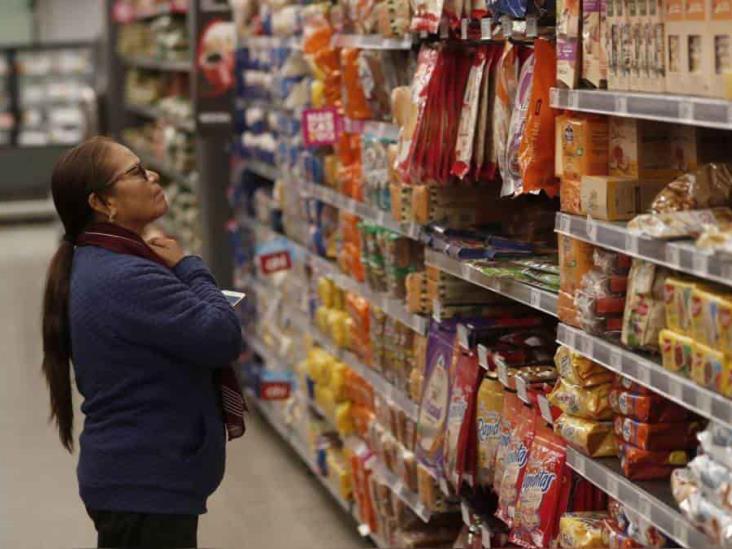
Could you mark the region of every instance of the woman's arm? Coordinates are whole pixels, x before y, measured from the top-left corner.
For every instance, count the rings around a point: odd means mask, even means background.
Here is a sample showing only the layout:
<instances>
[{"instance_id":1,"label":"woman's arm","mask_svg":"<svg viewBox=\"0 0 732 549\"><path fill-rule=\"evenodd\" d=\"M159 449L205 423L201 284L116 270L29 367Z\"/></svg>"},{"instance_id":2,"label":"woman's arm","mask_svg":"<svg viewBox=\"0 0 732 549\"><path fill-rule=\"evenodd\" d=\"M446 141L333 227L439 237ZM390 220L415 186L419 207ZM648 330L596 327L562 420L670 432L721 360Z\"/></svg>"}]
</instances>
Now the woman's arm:
<instances>
[{"instance_id":1,"label":"woman's arm","mask_svg":"<svg viewBox=\"0 0 732 549\"><path fill-rule=\"evenodd\" d=\"M186 257L171 271L154 264L141 261L136 263L132 272L128 272L109 291L117 309L109 313L118 317L113 323L122 337L132 342L150 346L181 359L207 367L218 368L228 364L237 358L241 351L242 340L240 323L233 309L216 285L212 276L201 259L196 257Z\"/></svg>"}]
</instances>

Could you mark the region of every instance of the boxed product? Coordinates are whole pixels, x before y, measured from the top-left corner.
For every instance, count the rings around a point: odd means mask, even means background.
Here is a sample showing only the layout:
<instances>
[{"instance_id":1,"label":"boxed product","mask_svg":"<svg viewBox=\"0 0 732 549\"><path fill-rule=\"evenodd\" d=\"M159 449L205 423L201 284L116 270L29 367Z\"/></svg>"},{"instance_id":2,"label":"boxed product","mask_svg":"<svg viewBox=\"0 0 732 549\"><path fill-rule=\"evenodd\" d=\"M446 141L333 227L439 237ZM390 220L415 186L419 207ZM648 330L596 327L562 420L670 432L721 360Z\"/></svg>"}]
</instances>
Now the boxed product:
<instances>
[{"instance_id":1,"label":"boxed product","mask_svg":"<svg viewBox=\"0 0 732 549\"><path fill-rule=\"evenodd\" d=\"M603 42L604 32L602 28L607 25L603 12L603 0L583 0L582 5L582 82L592 88L607 88L607 55Z\"/></svg>"},{"instance_id":2,"label":"boxed product","mask_svg":"<svg viewBox=\"0 0 732 549\"><path fill-rule=\"evenodd\" d=\"M582 177L580 193L581 197L581 213L599 219L611 221L628 220L648 209L656 196L666 185L666 181L642 181L628 177L608 176L593 176L587 175Z\"/></svg>"},{"instance_id":3,"label":"boxed product","mask_svg":"<svg viewBox=\"0 0 732 549\"><path fill-rule=\"evenodd\" d=\"M609 176L628 177L636 179L657 179L669 181L680 174L679 170L673 169L673 160L671 156L671 136L668 125L659 122L619 117L609 117Z\"/></svg>"},{"instance_id":4,"label":"boxed product","mask_svg":"<svg viewBox=\"0 0 732 549\"><path fill-rule=\"evenodd\" d=\"M576 327L581 327L575 304L575 294L580 285L583 276L592 268L593 260L593 246L585 242L560 234L558 238L560 273L560 288L558 302L558 316L561 321Z\"/></svg>"},{"instance_id":5,"label":"boxed product","mask_svg":"<svg viewBox=\"0 0 732 549\"><path fill-rule=\"evenodd\" d=\"M557 34L557 42L556 46L557 52L557 86L572 89L578 86L582 64L581 58L582 50L580 43L581 38L580 31L582 4L581 0L558 0L556 4Z\"/></svg>"}]
</instances>

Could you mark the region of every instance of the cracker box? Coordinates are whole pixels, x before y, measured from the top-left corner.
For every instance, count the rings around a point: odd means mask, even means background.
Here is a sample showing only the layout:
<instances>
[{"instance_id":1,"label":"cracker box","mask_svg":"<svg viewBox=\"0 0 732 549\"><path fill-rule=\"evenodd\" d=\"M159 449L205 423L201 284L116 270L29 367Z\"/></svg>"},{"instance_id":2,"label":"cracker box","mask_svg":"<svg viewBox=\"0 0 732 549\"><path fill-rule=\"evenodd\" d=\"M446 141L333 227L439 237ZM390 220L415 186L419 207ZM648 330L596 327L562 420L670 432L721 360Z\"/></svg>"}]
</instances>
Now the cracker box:
<instances>
[{"instance_id":1,"label":"cracker box","mask_svg":"<svg viewBox=\"0 0 732 549\"><path fill-rule=\"evenodd\" d=\"M586 176L582 178L581 193L581 203L582 213L598 219L612 221L627 220L632 218L639 213L646 211L659 191L665 187L666 181L642 181L629 178L612 176Z\"/></svg>"},{"instance_id":2,"label":"cracker box","mask_svg":"<svg viewBox=\"0 0 732 549\"><path fill-rule=\"evenodd\" d=\"M668 178L669 181L680 174L679 170L672 169L669 126L665 124L656 122L617 117L610 117L609 128L609 175L620 177L628 177L638 179L659 179Z\"/></svg>"}]
</instances>

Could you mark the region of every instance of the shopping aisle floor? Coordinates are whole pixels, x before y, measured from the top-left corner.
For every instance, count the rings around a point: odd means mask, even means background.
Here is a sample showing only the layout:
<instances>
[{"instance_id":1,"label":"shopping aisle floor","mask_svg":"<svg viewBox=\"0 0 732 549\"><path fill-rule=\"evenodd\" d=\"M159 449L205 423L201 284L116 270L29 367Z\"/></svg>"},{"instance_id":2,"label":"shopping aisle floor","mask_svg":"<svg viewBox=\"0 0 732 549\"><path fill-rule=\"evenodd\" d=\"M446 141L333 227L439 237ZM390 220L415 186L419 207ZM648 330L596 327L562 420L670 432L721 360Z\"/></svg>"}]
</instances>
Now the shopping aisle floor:
<instances>
[{"instance_id":1,"label":"shopping aisle floor","mask_svg":"<svg viewBox=\"0 0 732 549\"><path fill-rule=\"evenodd\" d=\"M95 533L78 496L75 474L76 455L72 456L63 451L51 426L47 424L48 396L41 374L40 310L46 265L55 248L58 229L53 225L0 226L0 352L3 356L0 371L0 547L26 548L94 547ZM356 527L265 422L253 415L246 437L229 444L227 470L223 484L209 502L209 513L202 517L199 530L199 546L204 547L237 548L330 548L369 547L356 533Z\"/></svg>"}]
</instances>

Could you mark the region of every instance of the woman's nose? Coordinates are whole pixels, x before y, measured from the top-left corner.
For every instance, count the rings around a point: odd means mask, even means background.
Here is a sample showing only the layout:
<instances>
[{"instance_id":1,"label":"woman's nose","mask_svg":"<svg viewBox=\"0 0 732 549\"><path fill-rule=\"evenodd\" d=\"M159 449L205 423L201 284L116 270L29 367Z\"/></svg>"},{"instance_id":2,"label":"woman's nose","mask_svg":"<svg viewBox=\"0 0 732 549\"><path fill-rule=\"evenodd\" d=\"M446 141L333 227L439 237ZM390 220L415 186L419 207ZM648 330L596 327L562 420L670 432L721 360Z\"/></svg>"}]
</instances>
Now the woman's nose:
<instances>
[{"instance_id":1,"label":"woman's nose","mask_svg":"<svg viewBox=\"0 0 732 549\"><path fill-rule=\"evenodd\" d=\"M156 182L157 183L160 179L160 174L152 170L146 170L148 180L152 182Z\"/></svg>"}]
</instances>

